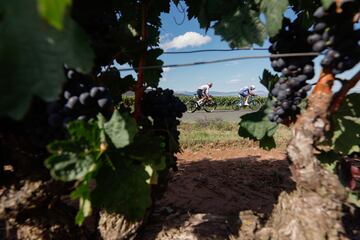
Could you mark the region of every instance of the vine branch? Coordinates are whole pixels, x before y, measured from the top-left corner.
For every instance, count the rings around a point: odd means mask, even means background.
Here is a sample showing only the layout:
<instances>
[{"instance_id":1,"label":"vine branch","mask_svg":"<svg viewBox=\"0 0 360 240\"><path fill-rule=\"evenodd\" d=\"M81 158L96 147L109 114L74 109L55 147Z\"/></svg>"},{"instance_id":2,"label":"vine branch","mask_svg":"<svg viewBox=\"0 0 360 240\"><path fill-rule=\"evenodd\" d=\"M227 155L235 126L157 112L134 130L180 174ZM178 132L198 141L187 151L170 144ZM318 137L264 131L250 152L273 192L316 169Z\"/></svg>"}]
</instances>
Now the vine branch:
<instances>
[{"instance_id":1,"label":"vine branch","mask_svg":"<svg viewBox=\"0 0 360 240\"><path fill-rule=\"evenodd\" d=\"M143 80L144 72L144 67L146 63L146 48L145 50L140 57L139 66L137 77L137 81L135 89L135 105L134 116L137 122L138 121L139 121L141 114L141 100L143 96L143 92L144 78ZM147 26L146 24L147 20L148 0L144 0L142 3L142 13L141 34L141 39L143 42L146 41L147 37Z\"/></svg>"},{"instance_id":2,"label":"vine branch","mask_svg":"<svg viewBox=\"0 0 360 240\"><path fill-rule=\"evenodd\" d=\"M350 89L351 89L359 82L360 78L360 71L358 71L351 79L345 82L344 82L342 87L336 95L334 96L331 107L331 112L333 113L337 111L341 105Z\"/></svg>"}]
</instances>

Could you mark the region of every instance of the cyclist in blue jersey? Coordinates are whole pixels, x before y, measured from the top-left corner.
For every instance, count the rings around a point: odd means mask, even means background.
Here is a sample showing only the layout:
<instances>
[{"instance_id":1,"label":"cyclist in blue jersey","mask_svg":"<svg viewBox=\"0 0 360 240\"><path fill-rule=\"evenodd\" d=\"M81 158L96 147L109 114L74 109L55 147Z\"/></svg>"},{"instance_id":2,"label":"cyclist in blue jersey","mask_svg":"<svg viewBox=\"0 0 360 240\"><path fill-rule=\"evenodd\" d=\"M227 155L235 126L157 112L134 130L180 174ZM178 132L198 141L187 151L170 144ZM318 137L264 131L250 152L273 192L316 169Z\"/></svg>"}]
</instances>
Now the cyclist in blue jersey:
<instances>
[{"instance_id":1,"label":"cyclist in blue jersey","mask_svg":"<svg viewBox=\"0 0 360 240\"><path fill-rule=\"evenodd\" d=\"M245 100L244 105L246 106L250 105L248 103L248 99L250 95L255 95L254 90L255 90L255 86L254 85L250 85L245 87L240 90L239 94L245 98Z\"/></svg>"}]
</instances>

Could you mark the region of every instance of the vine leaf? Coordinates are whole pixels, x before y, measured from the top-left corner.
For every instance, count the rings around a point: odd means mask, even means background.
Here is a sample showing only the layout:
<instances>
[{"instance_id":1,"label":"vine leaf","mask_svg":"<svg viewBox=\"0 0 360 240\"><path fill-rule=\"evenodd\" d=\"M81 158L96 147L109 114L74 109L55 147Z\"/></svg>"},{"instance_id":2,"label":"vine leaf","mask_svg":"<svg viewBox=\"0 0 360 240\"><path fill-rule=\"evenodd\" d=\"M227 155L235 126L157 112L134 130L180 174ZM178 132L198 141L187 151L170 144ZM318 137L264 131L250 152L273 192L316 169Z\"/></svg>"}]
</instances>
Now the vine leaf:
<instances>
[{"instance_id":1,"label":"vine leaf","mask_svg":"<svg viewBox=\"0 0 360 240\"><path fill-rule=\"evenodd\" d=\"M67 7L71 4L71 0L50 0L52 1L46 0L38 0L38 9L40 14L50 25L59 30L63 30L63 20L65 13Z\"/></svg>"},{"instance_id":2,"label":"vine leaf","mask_svg":"<svg viewBox=\"0 0 360 240\"><path fill-rule=\"evenodd\" d=\"M112 167L105 165L101 168L96 176L96 187L90 194L93 204L98 207L107 209L110 212L115 212L123 214L131 219L139 219L144 215L146 210L151 204L150 189L150 185L145 182L149 177L148 173L145 171L145 167L140 164L133 164L129 166L119 159L117 161L113 161L115 167L115 171Z\"/></svg>"},{"instance_id":3,"label":"vine leaf","mask_svg":"<svg viewBox=\"0 0 360 240\"><path fill-rule=\"evenodd\" d=\"M0 1L0 11L2 14L2 20L0 23L0 65L2 66L0 86L0 115L7 115L16 119L22 119L30 104L32 96L35 95L47 101L55 100L60 93L62 84L65 80L63 69L64 62L74 68L81 68L85 71L90 70L93 62L93 54L87 37L77 24L66 14L64 20L64 27L63 31L58 31L46 23L39 15L37 9L36 0L20 0L16 1Z\"/></svg>"},{"instance_id":4,"label":"vine leaf","mask_svg":"<svg viewBox=\"0 0 360 240\"><path fill-rule=\"evenodd\" d=\"M341 159L341 156L334 151L332 150L328 151L322 151L318 154L316 154L316 156L317 158L326 169L334 173L336 173L337 169L336 169L338 164Z\"/></svg>"},{"instance_id":5,"label":"vine leaf","mask_svg":"<svg viewBox=\"0 0 360 240\"><path fill-rule=\"evenodd\" d=\"M157 87L163 71L161 67L156 69L148 69L144 71L144 79L146 84L151 87ZM163 49L155 48L157 49L152 49L147 52L146 57L146 65L161 66L163 65L163 61L158 59L159 56L163 53Z\"/></svg>"},{"instance_id":6,"label":"vine leaf","mask_svg":"<svg viewBox=\"0 0 360 240\"><path fill-rule=\"evenodd\" d=\"M268 119L267 114L271 109L270 99L267 104L260 109L259 111L252 113L247 114L242 116L241 118L239 132L238 132L241 137L249 138L255 140L260 140L260 146L268 150L272 148L276 147L275 140L274 142L273 136L277 128L277 124L272 122Z\"/></svg>"},{"instance_id":7,"label":"vine leaf","mask_svg":"<svg viewBox=\"0 0 360 240\"><path fill-rule=\"evenodd\" d=\"M328 9L330 6L334 1L335 0L321 0L322 4L325 9Z\"/></svg>"},{"instance_id":8,"label":"vine leaf","mask_svg":"<svg viewBox=\"0 0 360 240\"><path fill-rule=\"evenodd\" d=\"M260 6L261 11L265 13L266 21L266 27L270 36L272 36L276 35L281 28L282 26L283 13L284 13L288 6L288 0L262 0Z\"/></svg>"},{"instance_id":9,"label":"vine leaf","mask_svg":"<svg viewBox=\"0 0 360 240\"><path fill-rule=\"evenodd\" d=\"M65 181L72 181L81 179L90 172L95 170L100 151L98 147L100 143L98 136L99 136L99 131L95 123L90 124L80 121L76 121L69 124L68 128L69 128L70 139L66 140L60 140L49 144L48 149L52 155L47 159L45 161L45 166L50 169L50 173L54 179Z\"/></svg>"},{"instance_id":10,"label":"vine leaf","mask_svg":"<svg viewBox=\"0 0 360 240\"><path fill-rule=\"evenodd\" d=\"M261 140L260 138L259 145L260 147L266 150L271 150L271 149L276 147L276 144L274 138L271 136L265 135Z\"/></svg>"},{"instance_id":11,"label":"vine leaf","mask_svg":"<svg viewBox=\"0 0 360 240\"><path fill-rule=\"evenodd\" d=\"M92 211L92 206L90 198L90 186L89 186L91 174L87 174L84 178L84 179L72 193L71 191L71 198L75 200L75 199L79 199L79 209L75 219L76 224L81 225L85 219L87 217L91 215Z\"/></svg>"},{"instance_id":12,"label":"vine leaf","mask_svg":"<svg viewBox=\"0 0 360 240\"><path fill-rule=\"evenodd\" d=\"M332 141L333 141L334 150L335 150L344 154L344 155L348 155L354 152L360 152L360 135L359 131L360 127L360 118L354 119L356 118L347 117L342 119L337 119L337 124L336 124L334 133Z\"/></svg>"},{"instance_id":13,"label":"vine leaf","mask_svg":"<svg viewBox=\"0 0 360 240\"><path fill-rule=\"evenodd\" d=\"M158 178L158 171L164 170L166 167L166 158L165 145L164 138L160 136L153 136L145 134L136 134L133 144L130 145L124 149L127 156L134 162L138 161L144 164L145 169L148 173L150 177L147 181L147 183L152 184L157 184ZM139 148L142 151L138 151Z\"/></svg>"},{"instance_id":14,"label":"vine leaf","mask_svg":"<svg viewBox=\"0 0 360 240\"><path fill-rule=\"evenodd\" d=\"M137 128L135 120L128 114L126 113L121 113L118 111L114 111L113 115L109 121L104 123L104 130L107 136L109 137L116 148L122 148L128 145L133 142L134 137L137 132Z\"/></svg>"},{"instance_id":15,"label":"vine leaf","mask_svg":"<svg viewBox=\"0 0 360 240\"><path fill-rule=\"evenodd\" d=\"M276 74L272 74L269 70L265 69L264 70L262 76L263 77L259 77L260 81L261 84L266 87L269 92L272 90L275 84L279 79L279 76Z\"/></svg>"},{"instance_id":16,"label":"vine leaf","mask_svg":"<svg viewBox=\"0 0 360 240\"><path fill-rule=\"evenodd\" d=\"M266 31L264 26L261 22L259 18L259 14L255 11L250 9L247 5L243 5L237 9L234 13L223 17L219 22L215 23L214 28L216 34L221 35L223 40L227 41L232 48L239 47L249 47L254 43L260 45L262 45L266 36Z\"/></svg>"},{"instance_id":17,"label":"vine leaf","mask_svg":"<svg viewBox=\"0 0 360 240\"><path fill-rule=\"evenodd\" d=\"M122 99L122 94L133 88L135 86L136 82L133 76L132 75L128 75L122 78L120 77L119 70L115 68L109 68L109 69L102 73L101 76L101 80L104 85L108 88L114 101L114 102L118 102Z\"/></svg>"},{"instance_id":18,"label":"vine leaf","mask_svg":"<svg viewBox=\"0 0 360 240\"><path fill-rule=\"evenodd\" d=\"M354 93L347 96L339 109L336 114L332 115L332 129L330 139L331 137L332 148L336 151L341 153L345 155L349 155L353 152L360 152L360 134L358 130L360 127L360 106L359 108L360 94L358 93Z\"/></svg>"}]
</instances>

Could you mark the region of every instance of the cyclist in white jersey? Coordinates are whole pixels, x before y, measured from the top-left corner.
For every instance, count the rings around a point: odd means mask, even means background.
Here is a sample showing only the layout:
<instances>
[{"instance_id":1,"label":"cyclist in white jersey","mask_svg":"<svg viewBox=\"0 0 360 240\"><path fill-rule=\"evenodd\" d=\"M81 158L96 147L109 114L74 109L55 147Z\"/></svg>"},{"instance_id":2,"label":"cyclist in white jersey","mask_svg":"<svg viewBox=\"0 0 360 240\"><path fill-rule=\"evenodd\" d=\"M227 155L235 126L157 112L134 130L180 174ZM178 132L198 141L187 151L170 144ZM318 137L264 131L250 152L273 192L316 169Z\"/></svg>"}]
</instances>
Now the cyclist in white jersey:
<instances>
[{"instance_id":1,"label":"cyclist in white jersey","mask_svg":"<svg viewBox=\"0 0 360 240\"><path fill-rule=\"evenodd\" d=\"M199 87L198 87L197 91L197 95L200 100L198 102L199 104L203 102L204 99L209 98L209 88L213 87L212 86L212 83L208 83L208 84L203 85Z\"/></svg>"}]
</instances>

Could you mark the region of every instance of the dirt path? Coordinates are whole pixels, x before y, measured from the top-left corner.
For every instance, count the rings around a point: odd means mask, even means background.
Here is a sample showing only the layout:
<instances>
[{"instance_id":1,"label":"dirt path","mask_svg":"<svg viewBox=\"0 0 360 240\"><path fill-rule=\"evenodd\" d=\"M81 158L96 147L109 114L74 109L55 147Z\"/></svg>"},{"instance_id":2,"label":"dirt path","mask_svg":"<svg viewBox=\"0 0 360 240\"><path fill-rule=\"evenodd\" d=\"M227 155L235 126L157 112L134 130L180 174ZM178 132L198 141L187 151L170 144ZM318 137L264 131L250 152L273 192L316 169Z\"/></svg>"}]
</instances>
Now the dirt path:
<instances>
[{"instance_id":1,"label":"dirt path","mask_svg":"<svg viewBox=\"0 0 360 240\"><path fill-rule=\"evenodd\" d=\"M180 119L184 122L195 122L201 120L208 120L221 119L228 122L239 122L241 116L250 112L252 111L247 110L233 111L231 110L216 110L216 111L209 113L208 113L204 111L199 111L192 113L184 113L183 117Z\"/></svg>"},{"instance_id":2,"label":"dirt path","mask_svg":"<svg viewBox=\"0 0 360 240\"><path fill-rule=\"evenodd\" d=\"M163 197L156 202L155 209L147 225L138 239L244 239L250 239L246 232L254 228L256 224L252 212L262 217L266 217L271 211L281 191L285 190L290 191L294 186L289 176L288 164L283 153L278 151L267 152L257 148L244 150L234 149L222 149L204 148L198 152L186 151L178 155L178 162L179 170L171 175L168 188ZM241 227L242 233L238 232Z\"/></svg>"}]
</instances>

